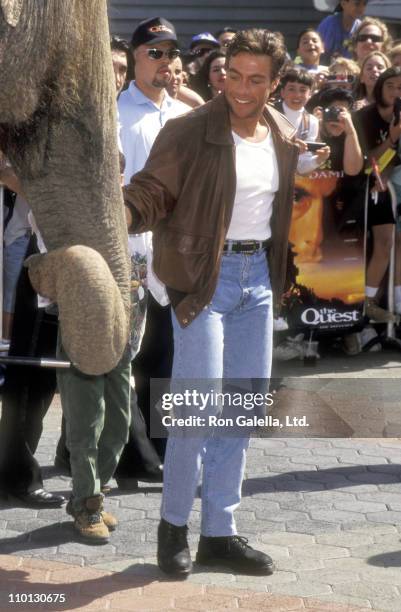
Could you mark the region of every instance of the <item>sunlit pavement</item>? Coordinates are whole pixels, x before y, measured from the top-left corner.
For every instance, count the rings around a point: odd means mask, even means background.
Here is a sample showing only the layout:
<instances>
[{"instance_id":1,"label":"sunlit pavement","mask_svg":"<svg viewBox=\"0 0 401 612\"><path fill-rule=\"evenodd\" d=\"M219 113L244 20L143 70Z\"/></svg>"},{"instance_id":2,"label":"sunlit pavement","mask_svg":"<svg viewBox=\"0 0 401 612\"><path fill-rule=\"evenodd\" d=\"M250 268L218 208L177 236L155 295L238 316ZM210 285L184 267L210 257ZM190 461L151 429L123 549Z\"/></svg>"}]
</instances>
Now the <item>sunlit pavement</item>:
<instances>
[{"instance_id":1,"label":"sunlit pavement","mask_svg":"<svg viewBox=\"0 0 401 612\"><path fill-rule=\"evenodd\" d=\"M88 546L77 541L70 518L63 509L29 510L9 502L0 505L0 609L27 610L169 610L314 610L318 611L401 610L401 442L392 436L401 420L401 353L387 351L348 358L336 354L321 360L314 368L305 367L301 361L275 365L275 376L281 379L272 412L279 418L306 414L312 436L303 429L286 433L276 428L262 430L251 442L242 502L237 518L239 533L249 538L250 543L274 557L277 569L271 577L251 577L194 568L194 572L186 582L167 581L155 564L156 537L161 489L151 485L142 484L137 492L123 495L114 487L106 499L106 507L113 511L121 523L104 546ZM47 490L69 493L70 481L53 467L55 447L60 431L60 409L57 397L46 418L43 436L36 456L42 465ZM199 527L200 500L196 499L190 523L190 545L195 557Z\"/></svg>"}]
</instances>

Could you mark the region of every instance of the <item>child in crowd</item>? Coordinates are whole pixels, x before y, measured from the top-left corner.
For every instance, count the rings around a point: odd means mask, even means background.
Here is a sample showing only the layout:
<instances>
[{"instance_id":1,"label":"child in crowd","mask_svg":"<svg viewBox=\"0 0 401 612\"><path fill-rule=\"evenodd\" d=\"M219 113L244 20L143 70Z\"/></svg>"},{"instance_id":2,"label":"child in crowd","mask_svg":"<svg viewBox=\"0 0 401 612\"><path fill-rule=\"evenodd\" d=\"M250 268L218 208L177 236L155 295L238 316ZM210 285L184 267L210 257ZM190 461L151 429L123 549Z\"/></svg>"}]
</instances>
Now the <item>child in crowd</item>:
<instances>
[{"instance_id":1,"label":"child in crowd","mask_svg":"<svg viewBox=\"0 0 401 612\"><path fill-rule=\"evenodd\" d=\"M355 82L360 73L360 67L354 60L343 57L337 57L329 66L329 76L328 81L336 87L340 87L344 89L348 89L352 90ZM337 81L331 81L331 77L336 77Z\"/></svg>"},{"instance_id":2,"label":"child in crowd","mask_svg":"<svg viewBox=\"0 0 401 612\"><path fill-rule=\"evenodd\" d=\"M305 110L305 105L311 97L314 80L312 75L306 69L290 69L284 75L281 81L280 88L280 92L281 100L276 104L276 108L284 114L297 130L296 137L303 141L315 142L318 138L319 128L319 120ZM322 147L313 154L307 150L300 154L297 171L301 174L307 174L311 172L325 161L329 156L331 150L327 147Z\"/></svg>"},{"instance_id":3,"label":"child in crowd","mask_svg":"<svg viewBox=\"0 0 401 612\"><path fill-rule=\"evenodd\" d=\"M299 57L294 61L301 67L313 73L327 73L327 66L320 65L320 59L324 51L324 45L318 32L312 28L308 28L300 32L297 43L297 53Z\"/></svg>"},{"instance_id":4,"label":"child in crowd","mask_svg":"<svg viewBox=\"0 0 401 612\"><path fill-rule=\"evenodd\" d=\"M351 40L354 33L360 24L367 4L367 0L342 0L338 4L333 15L326 16L319 25L317 31L320 35L324 44L326 53L329 59L336 55L348 58L352 58L351 44Z\"/></svg>"}]
</instances>

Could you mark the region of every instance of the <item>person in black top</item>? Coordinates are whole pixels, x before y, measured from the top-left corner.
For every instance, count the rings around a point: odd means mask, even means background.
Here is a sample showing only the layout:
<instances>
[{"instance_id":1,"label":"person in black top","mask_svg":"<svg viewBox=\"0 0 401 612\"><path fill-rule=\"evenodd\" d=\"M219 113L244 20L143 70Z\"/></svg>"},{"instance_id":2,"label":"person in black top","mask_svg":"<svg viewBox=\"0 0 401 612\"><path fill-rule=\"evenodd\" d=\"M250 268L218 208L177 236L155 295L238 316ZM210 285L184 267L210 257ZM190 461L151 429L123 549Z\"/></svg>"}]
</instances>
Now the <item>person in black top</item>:
<instances>
[{"instance_id":1,"label":"person in black top","mask_svg":"<svg viewBox=\"0 0 401 612\"><path fill-rule=\"evenodd\" d=\"M345 175L352 176L356 176L361 172L363 164L362 156L356 131L354 127L351 115L353 100L352 94L348 90L338 88L325 90L321 95L319 100L320 104L315 113L320 118L320 138L329 146L331 151L329 161L331 170L343 170ZM331 110L331 114L327 113Z\"/></svg>"},{"instance_id":2,"label":"person in black top","mask_svg":"<svg viewBox=\"0 0 401 612\"><path fill-rule=\"evenodd\" d=\"M388 151L397 150L401 134L401 120L394 122L394 100L401 95L401 68L393 67L388 69L379 76L373 92L375 103L360 110L355 115L355 120L363 151L368 160L370 166L373 159L379 161L380 157ZM388 266L393 242L394 216L390 196L387 190L379 194L376 205L370 198L368 210L368 226L372 229L373 241L373 252L368 265L366 277L366 313L373 319L383 322L394 321L394 316L386 310L379 308L376 302L378 291ZM388 171L400 164L400 160L396 154L388 168Z\"/></svg>"}]
</instances>

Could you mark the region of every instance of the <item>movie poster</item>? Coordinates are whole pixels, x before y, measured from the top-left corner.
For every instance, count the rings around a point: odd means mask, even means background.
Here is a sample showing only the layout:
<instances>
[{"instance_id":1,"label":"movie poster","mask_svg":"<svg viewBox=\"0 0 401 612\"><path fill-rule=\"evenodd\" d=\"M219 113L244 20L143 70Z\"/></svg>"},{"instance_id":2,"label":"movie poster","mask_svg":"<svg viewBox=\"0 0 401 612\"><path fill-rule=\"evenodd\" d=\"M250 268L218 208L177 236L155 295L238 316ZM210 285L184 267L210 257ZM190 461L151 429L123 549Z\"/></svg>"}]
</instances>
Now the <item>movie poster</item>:
<instances>
[{"instance_id":1,"label":"movie poster","mask_svg":"<svg viewBox=\"0 0 401 612\"><path fill-rule=\"evenodd\" d=\"M342 330L352 328L362 320L365 285L364 227L364 206L366 179L360 176L354 177L344 176L343 170L331 170L329 161L324 168L319 168L307 176L296 176L294 204L289 239L290 243L289 264L291 268L291 287L283 297L284 315L290 328L306 328L320 330Z\"/></svg>"}]
</instances>

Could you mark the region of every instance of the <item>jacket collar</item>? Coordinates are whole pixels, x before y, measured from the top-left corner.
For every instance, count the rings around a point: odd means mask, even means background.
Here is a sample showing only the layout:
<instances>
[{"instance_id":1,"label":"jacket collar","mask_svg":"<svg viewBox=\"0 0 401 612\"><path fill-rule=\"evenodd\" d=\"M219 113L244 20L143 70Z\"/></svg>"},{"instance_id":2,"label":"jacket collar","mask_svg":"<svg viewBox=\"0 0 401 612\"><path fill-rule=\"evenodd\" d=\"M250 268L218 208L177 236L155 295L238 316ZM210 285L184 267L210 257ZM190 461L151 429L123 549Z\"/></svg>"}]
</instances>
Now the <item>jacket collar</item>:
<instances>
[{"instance_id":1,"label":"jacket collar","mask_svg":"<svg viewBox=\"0 0 401 612\"><path fill-rule=\"evenodd\" d=\"M224 94L220 94L208 103L209 109L206 132L206 141L212 144L233 146L234 142L232 137L230 120L229 115L229 108L225 98ZM280 135L286 139L291 139L295 133L295 130L291 123L279 112L270 105L266 105L263 115L273 133L276 137Z\"/></svg>"}]
</instances>

